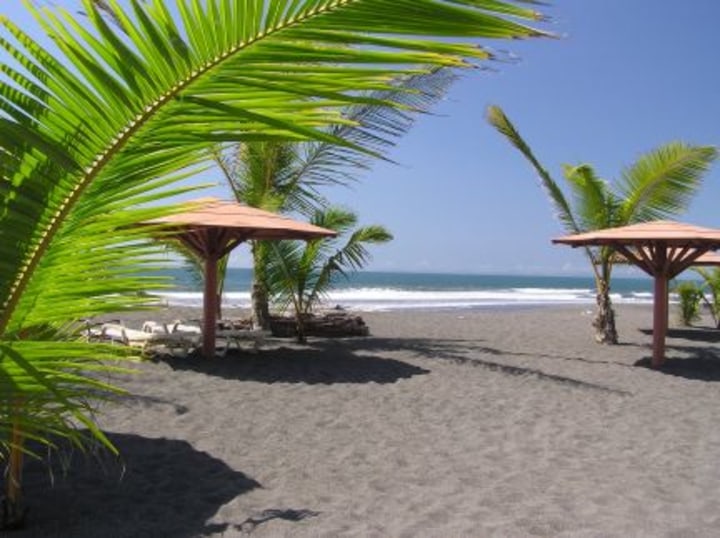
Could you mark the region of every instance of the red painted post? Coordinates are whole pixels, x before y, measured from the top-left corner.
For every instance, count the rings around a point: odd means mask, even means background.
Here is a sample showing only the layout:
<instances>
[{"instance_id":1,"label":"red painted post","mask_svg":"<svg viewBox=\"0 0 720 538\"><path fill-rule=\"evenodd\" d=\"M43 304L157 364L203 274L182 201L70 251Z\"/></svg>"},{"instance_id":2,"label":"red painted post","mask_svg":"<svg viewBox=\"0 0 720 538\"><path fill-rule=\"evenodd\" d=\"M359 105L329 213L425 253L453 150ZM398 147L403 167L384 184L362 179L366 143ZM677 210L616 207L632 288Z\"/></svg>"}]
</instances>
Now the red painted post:
<instances>
[{"instance_id":1,"label":"red painted post","mask_svg":"<svg viewBox=\"0 0 720 538\"><path fill-rule=\"evenodd\" d=\"M205 260L205 269L204 282L205 280L203 315L203 345L202 349L203 357L209 359L215 357L216 331L217 293L217 257L213 254L208 254Z\"/></svg>"},{"instance_id":2,"label":"red painted post","mask_svg":"<svg viewBox=\"0 0 720 538\"><path fill-rule=\"evenodd\" d=\"M662 274L655 275L654 288L654 303L653 326L653 352L651 364L653 368L657 368L663 364L665 357L665 341L668 324L668 279L666 275Z\"/></svg>"}]
</instances>

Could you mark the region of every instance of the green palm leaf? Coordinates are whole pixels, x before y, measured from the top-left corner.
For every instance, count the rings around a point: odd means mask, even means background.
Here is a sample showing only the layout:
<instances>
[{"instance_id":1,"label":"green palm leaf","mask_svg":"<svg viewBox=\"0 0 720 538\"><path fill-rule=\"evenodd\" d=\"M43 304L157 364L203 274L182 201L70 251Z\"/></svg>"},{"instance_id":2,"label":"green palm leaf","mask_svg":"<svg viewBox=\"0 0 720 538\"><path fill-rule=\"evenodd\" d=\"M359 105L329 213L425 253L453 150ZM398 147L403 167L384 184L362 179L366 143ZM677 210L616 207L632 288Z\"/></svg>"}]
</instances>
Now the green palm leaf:
<instances>
[{"instance_id":1,"label":"green palm leaf","mask_svg":"<svg viewBox=\"0 0 720 538\"><path fill-rule=\"evenodd\" d=\"M558 218L567 230L578 234L583 229L576 221L571 207L561 189L552 177L540 163L515 127L500 107L490 106L487 112L488 121L499 132L527 159L535 170L539 177L543 188L548 195Z\"/></svg>"},{"instance_id":2,"label":"green palm leaf","mask_svg":"<svg viewBox=\"0 0 720 538\"><path fill-rule=\"evenodd\" d=\"M353 212L335 207L316 211L311 220L313 224L337 231L337 237L311 241L304 244L297 241L281 241L268 244L267 272L269 291L275 303L283 309L293 305L297 319L309 312L327 293L337 276L346 276L348 272L357 270L366 264L370 256L367 246L371 244L380 244L392 240L392 234L383 227L376 225L357 227L357 217Z\"/></svg>"},{"instance_id":3,"label":"green palm leaf","mask_svg":"<svg viewBox=\"0 0 720 538\"><path fill-rule=\"evenodd\" d=\"M274 301L282 312L292 306L296 312L304 312L302 299L305 295L305 285L312 268L307 266L307 257L303 258L304 250L301 242L283 241L267 242L267 248L265 270L270 288L268 292L274 297Z\"/></svg>"},{"instance_id":4,"label":"green palm leaf","mask_svg":"<svg viewBox=\"0 0 720 538\"><path fill-rule=\"evenodd\" d=\"M717 148L709 146L695 146L677 142L664 145L642 156L630 167L623 170L618 189L624 199L622 213L624 222L653 220L670 218L686 210L693 196L697 192L703 177L718 154Z\"/></svg>"},{"instance_id":5,"label":"green palm leaf","mask_svg":"<svg viewBox=\"0 0 720 538\"><path fill-rule=\"evenodd\" d=\"M609 227L614 225L613 219L614 211L611 192L608 184L597 176L591 166L584 164L577 166L564 165L563 170L565 178L572 191L574 213L579 226L583 230L589 230Z\"/></svg>"},{"instance_id":6,"label":"green palm leaf","mask_svg":"<svg viewBox=\"0 0 720 538\"><path fill-rule=\"evenodd\" d=\"M151 307L154 299L136 293L163 285L151 272L163 262L163 251L151 241L151 231L133 224L174 210L160 205L175 180L209 159L211 147L219 142L315 139L351 146L357 142L341 140L328 126L354 124L339 111L349 105L384 101L393 107L390 97L368 97L367 92L392 92L398 75L423 73L439 66L469 66L492 56L467 39L536 37L544 34L517 21L541 18L518 3L476 0L194 0L131 2L129 11L117 0L82 0L86 19L81 21L65 11L29 7L60 52L51 54L5 17L0 17L0 49L7 59L0 69L0 357L0 424L0 458L27 437L47 439L56 433L81 442L73 425L86 424L98 437L88 402L112 389L95 383L90 373L99 364L88 357L107 358L119 356L100 347L77 343L76 319L109 311Z\"/></svg>"},{"instance_id":7,"label":"green palm leaf","mask_svg":"<svg viewBox=\"0 0 720 538\"><path fill-rule=\"evenodd\" d=\"M327 141L310 142L301 145L301 157L295 183L314 188L318 186L347 183L356 180L358 175L370 167L371 156L384 157L389 149L393 147L398 139L411 128L417 115L427 113L431 106L442 98L457 76L449 69L438 69L427 73L402 76L392 82L392 88L367 94L371 101L350 106L343 110L343 116L349 121L332 127L330 131L333 136L353 143L353 145L338 144ZM395 103L392 107L383 105L388 102Z\"/></svg>"},{"instance_id":8,"label":"green palm leaf","mask_svg":"<svg viewBox=\"0 0 720 538\"><path fill-rule=\"evenodd\" d=\"M390 80L407 65L465 65L465 58L487 59L487 53L473 44L456 44L451 53L445 43L424 42L424 52L417 53L417 36L494 37L533 37L542 33L496 14L537 20L537 13L503 2L447 2L420 0L410 3L378 0L281 2L214 0L202 5L197 1L177 0L177 21L164 2L133 3L133 15L125 13L117 1L107 1L123 30L110 27L92 1L83 2L94 31L86 31L69 13L41 10L34 12L75 69L51 57L5 18L2 26L25 50L5 45L6 52L22 65L29 65L42 81L43 107L35 115L32 128L17 124L11 126L33 144L32 149L23 153L5 175L20 183L17 171L52 163L51 169L22 178L24 192L46 192L50 183L55 187L53 200L36 206L29 220L43 223L36 229L26 226L12 242L21 242L23 256L9 256L18 262L1 274L0 298L5 298L0 330L7 322L40 257L85 189L94 182L102 186L118 178L111 170L123 158L135 160L134 167L153 168L159 159L177 168L201 157L198 152L213 140L238 140L262 137L318 138L342 142L316 128L341 120L333 108L358 100L356 90L390 88ZM369 48L351 49L347 45L365 45L366 37L375 35L386 41ZM365 66L351 77L344 78L347 62ZM10 105L12 96L6 88L5 97ZM337 45L339 31L343 36L342 46ZM318 71L308 78L309 68ZM28 183L42 181L36 188Z\"/></svg>"}]
</instances>

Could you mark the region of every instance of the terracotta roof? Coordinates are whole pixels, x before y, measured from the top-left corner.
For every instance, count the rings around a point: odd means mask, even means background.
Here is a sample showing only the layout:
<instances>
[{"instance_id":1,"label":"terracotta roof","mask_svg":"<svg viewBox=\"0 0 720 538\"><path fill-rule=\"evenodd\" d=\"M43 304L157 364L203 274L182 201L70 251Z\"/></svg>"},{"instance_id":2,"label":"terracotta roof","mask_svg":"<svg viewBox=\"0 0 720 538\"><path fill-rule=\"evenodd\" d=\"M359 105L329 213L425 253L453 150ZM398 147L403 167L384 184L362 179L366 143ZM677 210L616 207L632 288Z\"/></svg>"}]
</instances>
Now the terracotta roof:
<instances>
[{"instance_id":1,"label":"terracotta roof","mask_svg":"<svg viewBox=\"0 0 720 538\"><path fill-rule=\"evenodd\" d=\"M695 266L701 265L708 266L720 266L720 253L714 252L706 252L694 261L692 265Z\"/></svg>"},{"instance_id":2,"label":"terracotta roof","mask_svg":"<svg viewBox=\"0 0 720 538\"><path fill-rule=\"evenodd\" d=\"M699 245L716 244L720 248L720 229L706 228L673 221L652 221L614 228L610 228L555 238L551 242L566 244L574 246L591 245L611 245L615 244L634 245L662 242L674 246Z\"/></svg>"},{"instance_id":3,"label":"terracotta roof","mask_svg":"<svg viewBox=\"0 0 720 538\"><path fill-rule=\"evenodd\" d=\"M243 205L236 202L225 201L214 198L203 198L187 203L189 210L165 217L148 221L147 224L175 224L179 228L186 230L199 230L211 228L224 228L232 235L242 236L243 240L252 239L308 239L337 235L334 231L274 213Z\"/></svg>"}]
</instances>

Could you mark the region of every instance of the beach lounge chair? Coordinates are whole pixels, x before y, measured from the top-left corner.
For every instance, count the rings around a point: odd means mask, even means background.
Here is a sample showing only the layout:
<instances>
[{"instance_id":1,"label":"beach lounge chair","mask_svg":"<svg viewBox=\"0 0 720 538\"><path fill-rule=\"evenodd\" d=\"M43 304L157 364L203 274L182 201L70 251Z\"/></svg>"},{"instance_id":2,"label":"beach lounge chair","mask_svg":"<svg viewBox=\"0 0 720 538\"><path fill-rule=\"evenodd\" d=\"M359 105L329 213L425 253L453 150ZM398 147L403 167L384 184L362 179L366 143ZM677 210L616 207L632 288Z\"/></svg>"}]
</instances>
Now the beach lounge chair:
<instances>
[{"instance_id":1,"label":"beach lounge chair","mask_svg":"<svg viewBox=\"0 0 720 538\"><path fill-rule=\"evenodd\" d=\"M233 346L237 349L242 349L242 344L249 341L252 345L252 350L256 352L265 344L266 332L259 329L222 329L217 332L217 338L225 340L224 354Z\"/></svg>"},{"instance_id":2,"label":"beach lounge chair","mask_svg":"<svg viewBox=\"0 0 720 538\"><path fill-rule=\"evenodd\" d=\"M244 343L250 342L252 345L251 349L257 352L265 344L266 332L249 324L245 321L241 320L226 320L218 320L217 327L216 336L224 345L222 353L224 356L230 348L242 349Z\"/></svg>"},{"instance_id":3,"label":"beach lounge chair","mask_svg":"<svg viewBox=\"0 0 720 538\"><path fill-rule=\"evenodd\" d=\"M128 341L123 332L125 328L119 321L115 321L111 322L100 322L92 324L93 325L88 324L87 331L87 341L123 344L127 345Z\"/></svg>"},{"instance_id":4,"label":"beach lounge chair","mask_svg":"<svg viewBox=\"0 0 720 538\"><path fill-rule=\"evenodd\" d=\"M171 339L180 339L184 338L192 342L196 345L200 344L202 332L199 326L185 323L178 319L170 324L160 323L152 321L146 321L143 325L143 330L154 334L169 335Z\"/></svg>"},{"instance_id":5,"label":"beach lounge chair","mask_svg":"<svg viewBox=\"0 0 720 538\"><path fill-rule=\"evenodd\" d=\"M264 345L266 334L263 330L246 328L240 326L235 322L226 320L218 321L216 336L220 344L216 349L219 349L222 356L225 356L228 350L233 347L237 349L241 349L243 343L248 342L252 343L252 350L257 351ZM180 320L176 320L172 323L168 325L168 330L170 334L182 333L201 339L202 331L198 322L188 322Z\"/></svg>"},{"instance_id":6,"label":"beach lounge chair","mask_svg":"<svg viewBox=\"0 0 720 538\"><path fill-rule=\"evenodd\" d=\"M88 342L100 342L108 340L103 329L103 323L86 319L82 321L84 321L85 325L85 337Z\"/></svg>"},{"instance_id":7,"label":"beach lounge chair","mask_svg":"<svg viewBox=\"0 0 720 538\"><path fill-rule=\"evenodd\" d=\"M202 331L199 325L198 325L193 322L187 322L180 320L174 320L170 325L169 332L174 333L178 332L196 335L201 335Z\"/></svg>"},{"instance_id":8,"label":"beach lounge chair","mask_svg":"<svg viewBox=\"0 0 720 538\"><path fill-rule=\"evenodd\" d=\"M168 334L169 332L168 327L165 323L161 323L153 321L145 321L142 326L141 330L145 332L156 334Z\"/></svg>"},{"instance_id":9,"label":"beach lounge chair","mask_svg":"<svg viewBox=\"0 0 720 538\"><path fill-rule=\"evenodd\" d=\"M130 329L121 324L113 323L106 323L102 325L101 337L111 342L116 342L135 347L139 347L144 351L149 351L161 345L171 351L181 349L187 354L199 345L199 338L183 333L171 333L161 324L156 324L152 322L146 322L141 330Z\"/></svg>"}]
</instances>

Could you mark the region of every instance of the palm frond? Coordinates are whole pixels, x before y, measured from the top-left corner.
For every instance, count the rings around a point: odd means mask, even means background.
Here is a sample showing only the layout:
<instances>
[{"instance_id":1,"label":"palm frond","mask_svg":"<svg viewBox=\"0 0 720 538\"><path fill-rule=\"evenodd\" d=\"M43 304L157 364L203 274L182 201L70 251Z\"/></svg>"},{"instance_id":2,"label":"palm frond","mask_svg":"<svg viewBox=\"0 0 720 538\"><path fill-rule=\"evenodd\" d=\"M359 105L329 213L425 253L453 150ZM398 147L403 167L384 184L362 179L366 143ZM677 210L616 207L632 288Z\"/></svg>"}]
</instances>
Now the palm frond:
<instances>
[{"instance_id":1,"label":"palm frond","mask_svg":"<svg viewBox=\"0 0 720 538\"><path fill-rule=\"evenodd\" d=\"M575 218L581 229L585 231L606 228L614 225L613 219L615 214L613 200L613 195L607 183L596 175L594 169L586 164L576 166L565 166L563 170L566 181L570 185L573 195L573 202L572 206Z\"/></svg>"},{"instance_id":2,"label":"palm frond","mask_svg":"<svg viewBox=\"0 0 720 538\"><path fill-rule=\"evenodd\" d=\"M19 341L0 343L0 360L3 366L0 370L0 418L0 460L6 459L10 450L21 448L12 446L9 430L15 428L23 432L23 436L45 444L52 443L52 438L58 435L77 441L81 446L77 424L87 427L95 437L103 440L107 447L114 450L95 424L94 415L96 404L114 395L121 395L123 391L103 381L101 376L106 376L112 373L130 373L127 368L114 367L104 362L110 360L137 360L137 352L123 347L64 340L57 341L46 340L37 342Z\"/></svg>"},{"instance_id":3,"label":"palm frond","mask_svg":"<svg viewBox=\"0 0 720 538\"><path fill-rule=\"evenodd\" d=\"M690 201L700 186L704 175L718 156L717 148L710 146L694 146L679 142L674 142L662 146L641 156L633 165L623 171L618 188L624 200L622 214L626 222L635 222L671 218L686 210Z\"/></svg>"},{"instance_id":4,"label":"palm frond","mask_svg":"<svg viewBox=\"0 0 720 538\"><path fill-rule=\"evenodd\" d=\"M301 300L304 295L304 287L309 269L303 262L303 246L301 242L291 241L276 241L267 243L266 264L264 268L268 292L273 298L273 302L284 312L288 307L293 306L296 312L303 312Z\"/></svg>"},{"instance_id":5,"label":"palm frond","mask_svg":"<svg viewBox=\"0 0 720 538\"><path fill-rule=\"evenodd\" d=\"M296 182L313 187L336 184L343 185L356 180L359 174L367 170L373 158L385 158L387 153L412 126L418 114L424 114L444 96L457 75L449 69L435 69L427 73L404 75L392 82L393 89L370 92L371 102L349 106L343 110L343 115L349 122L331 127L330 132L335 136L354 145L340 145L325 141L309 142L301 145L301 162L296 171ZM392 102L394 106L388 106L387 102Z\"/></svg>"},{"instance_id":6,"label":"palm frond","mask_svg":"<svg viewBox=\"0 0 720 538\"><path fill-rule=\"evenodd\" d=\"M132 16L114 0L107 2L119 25L109 26L102 11L89 0L84 3L91 28L62 11L34 10L36 16L73 68L51 56L5 17L0 21L17 48L7 39L0 44L14 60L32 72L42 106L22 109L32 120L24 123L5 121L0 141L12 149L13 158L3 175L24 192L53 193L40 204L19 194L5 201L15 218L26 217L39 225L23 227L5 244L20 245L0 279L0 294L3 304L0 328L5 326L34 269L67 215L90 184L102 188L119 178L111 170L122 158L134 161L135 170L154 168L160 160L177 168L202 159L202 151L212 141L272 138L312 138L344 142L317 128L344 121L334 109L355 102L364 102L362 90L392 88L392 79L407 66L467 65L464 58L486 59L487 54L473 44L457 44L451 53L445 43L425 42L423 52L417 52L417 36L494 37L533 37L545 34L502 17L512 4L417 0L408 12L406 3L369 0L250 1L240 4L230 0L214 0L206 10L193 0L178 0L176 17L162 1L134 3ZM2 94L7 107L16 105L16 84L5 84ZM513 8L512 17L537 18L533 11ZM381 34L385 42L368 49L364 39ZM19 139L32 146L23 151L10 141ZM345 77L348 64L364 65ZM338 33L343 34L343 46L337 45Z\"/></svg>"},{"instance_id":7,"label":"palm frond","mask_svg":"<svg viewBox=\"0 0 720 538\"><path fill-rule=\"evenodd\" d=\"M339 275L346 276L348 271L356 271L366 264L370 255L366 245L379 244L392 240L392 235L384 227L376 225L357 227L357 217L355 213L341 208L332 207L325 210L318 210L311 220L313 224L332 229L338 233L337 237L310 241L305 244L295 241L285 241L270 244L267 269L267 279L269 290L275 301L285 307L293 305L297 315L306 314L324 297L335 282L335 277ZM347 236L343 244L342 237Z\"/></svg>"},{"instance_id":8,"label":"palm frond","mask_svg":"<svg viewBox=\"0 0 720 538\"><path fill-rule=\"evenodd\" d=\"M496 106L490 106L487 112L487 118L490 124L512 144L530 163L540 178L541 185L549 197L558 218L565 228L572 233L578 233L583 231L581 226L576 222L572 209L559 186L537 159L528 145L500 107Z\"/></svg>"},{"instance_id":9,"label":"palm frond","mask_svg":"<svg viewBox=\"0 0 720 538\"><path fill-rule=\"evenodd\" d=\"M114 354L68 340L67 328L78 318L118 309L150 307L153 300L137 292L164 284L151 275L164 259L163 251L152 241L152 230L133 225L175 210L163 204L178 170L190 170L209 159L212 146L226 142L312 139L353 146L327 129L333 125L353 124L339 112L347 105L382 101L365 94L393 90L398 75L425 72L438 66L469 66L492 56L471 41L476 38L520 38L546 35L519 22L539 20L537 13L514 2L479 0L190 0L131 2L129 8L118 0L83 0L83 19L61 9L38 9L26 4L59 51L51 53L6 17L0 17L0 50L6 59L0 70L0 375L2 380L0 424L10 422L21 437L75 434L73 424L87 424L100 439L85 402L112 388L94 384L83 359L91 356L110 358ZM7 448L8 438L0 430L0 443Z\"/></svg>"}]
</instances>

